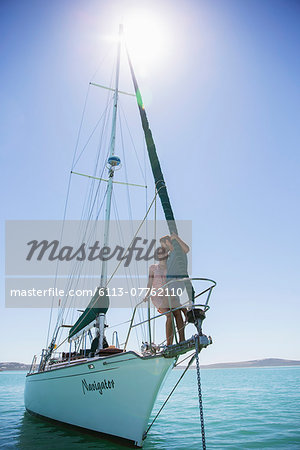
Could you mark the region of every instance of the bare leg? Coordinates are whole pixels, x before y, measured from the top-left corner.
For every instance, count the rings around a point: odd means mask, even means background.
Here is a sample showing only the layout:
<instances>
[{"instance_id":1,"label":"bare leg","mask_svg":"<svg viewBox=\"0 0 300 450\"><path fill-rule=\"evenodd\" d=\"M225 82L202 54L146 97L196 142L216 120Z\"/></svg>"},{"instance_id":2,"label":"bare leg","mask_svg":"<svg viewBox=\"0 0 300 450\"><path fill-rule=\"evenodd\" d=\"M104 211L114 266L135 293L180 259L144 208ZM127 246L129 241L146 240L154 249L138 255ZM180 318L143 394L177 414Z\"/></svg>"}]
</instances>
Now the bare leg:
<instances>
[{"instance_id":1,"label":"bare leg","mask_svg":"<svg viewBox=\"0 0 300 450\"><path fill-rule=\"evenodd\" d=\"M166 314L166 337L167 345L171 345L173 342L173 337L174 337L172 320L171 313L167 313L169 314ZM161 313L165 313L169 311L169 308L160 308L159 311Z\"/></svg>"},{"instance_id":2,"label":"bare leg","mask_svg":"<svg viewBox=\"0 0 300 450\"><path fill-rule=\"evenodd\" d=\"M182 308L181 310L183 313L185 317L185 320L187 320L187 308Z\"/></svg>"},{"instance_id":3,"label":"bare leg","mask_svg":"<svg viewBox=\"0 0 300 450\"><path fill-rule=\"evenodd\" d=\"M167 345L171 345L173 342L173 329L171 313L169 313L168 315L167 313L166 327L166 331Z\"/></svg>"},{"instance_id":4,"label":"bare leg","mask_svg":"<svg viewBox=\"0 0 300 450\"><path fill-rule=\"evenodd\" d=\"M181 310L177 310L173 312L173 313L175 317L177 328L179 335L179 340L180 342L185 340L184 327L183 318L182 320Z\"/></svg>"}]
</instances>

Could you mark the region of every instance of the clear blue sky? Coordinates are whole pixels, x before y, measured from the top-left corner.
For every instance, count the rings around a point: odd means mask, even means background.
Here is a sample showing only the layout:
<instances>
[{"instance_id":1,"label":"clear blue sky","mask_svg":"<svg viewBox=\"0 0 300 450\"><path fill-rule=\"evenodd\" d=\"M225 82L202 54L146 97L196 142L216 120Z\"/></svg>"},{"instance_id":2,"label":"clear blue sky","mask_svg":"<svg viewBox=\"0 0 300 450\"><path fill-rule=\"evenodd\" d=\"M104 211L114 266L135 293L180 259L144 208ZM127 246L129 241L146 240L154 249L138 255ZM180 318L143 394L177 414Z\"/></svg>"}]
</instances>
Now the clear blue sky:
<instances>
[{"instance_id":1,"label":"clear blue sky","mask_svg":"<svg viewBox=\"0 0 300 450\"><path fill-rule=\"evenodd\" d=\"M87 86L107 50L108 43L100 38L115 31L124 14L138 5L151 10L166 24L168 43L164 58L140 78L141 90L151 94L147 109L177 219L193 219L193 274L214 278L218 283L204 329L214 337L214 345L202 354L203 363L274 357L299 359L299 253L299 155L300 3L292 0L257 0L115 1L4 1L0 4L1 38L0 128L1 156L2 268L1 343L0 360L28 362L44 343L48 321L48 311L4 309L4 221L8 219L62 219L66 184Z\"/></svg>"}]
</instances>

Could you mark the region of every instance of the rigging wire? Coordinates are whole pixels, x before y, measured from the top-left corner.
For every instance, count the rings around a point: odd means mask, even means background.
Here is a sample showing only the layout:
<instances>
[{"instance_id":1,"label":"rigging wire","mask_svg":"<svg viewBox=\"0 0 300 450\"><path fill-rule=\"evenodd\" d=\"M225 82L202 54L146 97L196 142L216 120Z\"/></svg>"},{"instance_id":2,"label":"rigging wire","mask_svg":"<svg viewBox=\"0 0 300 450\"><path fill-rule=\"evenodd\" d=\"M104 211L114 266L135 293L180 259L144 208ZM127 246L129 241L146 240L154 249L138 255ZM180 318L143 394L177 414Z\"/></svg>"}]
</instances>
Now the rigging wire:
<instances>
[{"instance_id":1,"label":"rigging wire","mask_svg":"<svg viewBox=\"0 0 300 450\"><path fill-rule=\"evenodd\" d=\"M129 277L130 277L131 282L131 286L133 285L132 280L133 282L133 276L132 278L130 267L128 267L129 276L128 275L127 270L125 271L125 275L127 287L128 294L130 299L131 307L132 309L133 307L133 301L132 299L131 290L129 286ZM116 202L114 196L113 197L113 205L115 213L116 219L117 219L116 222L118 226L119 238L121 235L122 239L122 243L125 243L121 227L120 226L120 222L119 218L118 213ZM138 341L138 331L139 330L135 329L137 341ZM144 325L142 328L142 333L145 337L144 329L143 331Z\"/></svg>"},{"instance_id":2,"label":"rigging wire","mask_svg":"<svg viewBox=\"0 0 300 450\"><path fill-rule=\"evenodd\" d=\"M155 416L151 423L148 427L145 433L144 432L143 440L145 440L149 431L163 409L173 393L189 368L195 358L195 354L193 354L189 362L184 371L169 394L161 407Z\"/></svg>"},{"instance_id":3,"label":"rigging wire","mask_svg":"<svg viewBox=\"0 0 300 450\"><path fill-rule=\"evenodd\" d=\"M67 285L67 293L71 288L73 282L74 284L74 279L76 280L76 283L74 287L74 289L76 289L78 285L80 275L79 271L76 279L75 278L76 272L75 274L74 272L70 275L69 280L69 285ZM75 302L75 296L73 300L73 301L71 301L67 311L66 313L65 320L66 320L71 310L73 310L72 312L74 313L74 309L75 305L73 307L73 303ZM77 260L77 266L75 263L74 267L82 272L84 267L86 263L86 261L85 260L81 266L82 261L78 262ZM97 215L99 215L102 208L103 207L106 196L106 194L105 194L102 199L102 203L98 212ZM83 235L83 240L85 240L85 237L88 231L88 224ZM90 242L91 238L91 233L87 240L86 239L87 244ZM67 296L66 301L67 302L69 296Z\"/></svg>"},{"instance_id":4,"label":"rigging wire","mask_svg":"<svg viewBox=\"0 0 300 450\"><path fill-rule=\"evenodd\" d=\"M75 278L75 282L74 290L78 287L79 280L83 279L81 277L80 279L80 275L79 271L76 280L74 272L69 278L71 284L69 284L68 289L69 291L70 289ZM68 315L72 309L72 316L71 321L73 321L73 318L75 305L73 306L74 301L75 303L75 296L72 303L71 301L65 317L66 320L68 316ZM82 262L84 263L81 266L82 261L78 262L77 261L77 265L78 271L80 268L80 272L82 272L84 267L86 263L86 261ZM102 208L106 197L106 193L104 197L103 197L101 205L97 215L99 215ZM90 232L90 236L86 239L87 245L91 240L91 238L93 230ZM87 226L83 237L84 240L88 231ZM66 302L68 298L67 296L66 300Z\"/></svg>"},{"instance_id":5,"label":"rigging wire","mask_svg":"<svg viewBox=\"0 0 300 450\"><path fill-rule=\"evenodd\" d=\"M69 276L69 278L67 284L67 292L69 291L72 285L75 276L77 271L78 271L78 278L79 276L79 267L82 271L84 263L80 265L79 261L75 261L73 268ZM87 223L85 225L85 231L84 228L80 234L83 233L82 240L82 241L85 239L88 228L89 223L92 215L95 204L96 199L99 191L100 186L100 182L99 181L97 188L94 200L92 204L88 213ZM59 322L59 321L62 317L68 298L68 296L67 296L61 309L61 313L58 319L58 320L57 327ZM84 226L83 220L83 216L82 214L81 220L81 224L83 224ZM72 306L70 303L69 310L70 310ZM103 197L102 206L104 200L105 196ZM77 277L77 281L78 283L78 279ZM100 212L99 210L98 215Z\"/></svg>"},{"instance_id":6,"label":"rigging wire","mask_svg":"<svg viewBox=\"0 0 300 450\"><path fill-rule=\"evenodd\" d=\"M120 326L131 322L131 320L128 320L123 322L110 326L111 329L112 327L112 329Z\"/></svg>"},{"instance_id":7,"label":"rigging wire","mask_svg":"<svg viewBox=\"0 0 300 450\"><path fill-rule=\"evenodd\" d=\"M110 102L106 107L102 114L96 123L86 142L76 160L72 166L72 171L76 166L77 164L87 147L90 141L98 127L102 120L106 115L107 114L107 110L112 102L113 100L113 98L111 98Z\"/></svg>"},{"instance_id":8,"label":"rigging wire","mask_svg":"<svg viewBox=\"0 0 300 450\"><path fill-rule=\"evenodd\" d=\"M121 118L119 114L119 124L120 132L121 144L124 162L125 179L128 184L128 176L125 151L124 145L124 141L122 125ZM126 190L128 202L128 211L132 234L134 231L133 226L133 222L132 209L129 191L129 185L127 184L126 186ZM138 287L140 287L140 285L139 280L140 280L137 262L135 259L135 265L134 263L135 268L136 276ZM138 312L140 320L141 322L144 318L143 313L140 309ZM140 168L141 170L141 167L139 163Z\"/></svg>"},{"instance_id":9,"label":"rigging wire","mask_svg":"<svg viewBox=\"0 0 300 450\"><path fill-rule=\"evenodd\" d=\"M79 231L79 236L83 234L82 240L84 239L87 232L88 226L91 219L96 200L99 195L100 189L100 185L101 181L99 181L97 187L93 203L92 200L94 186L94 182L90 183L90 192L91 193L87 194L86 206L83 210L80 221L81 221L81 225L85 225L85 230ZM69 292L75 277L76 273L78 272L77 280L76 285L78 285L79 277L79 268L83 269L83 265L82 265L77 261L75 261L73 268L71 272L67 283L67 287L66 291ZM62 320L62 316L65 311L66 306L69 296L67 296L62 304L58 316L56 327L54 332L54 336L57 331L57 328L59 328L59 324ZM98 149L98 154L97 160L98 162L102 146L103 135L103 131L105 127L106 119L107 115L106 115L102 130L100 142ZM102 203L98 209L97 217L99 216L103 203L105 196L105 194ZM72 303L70 303L66 316L67 316L69 312L72 307ZM84 216L87 215L87 222L88 223L84 224ZM102 178L105 167L105 163L102 169L101 176ZM109 98L107 98L107 105L108 107ZM107 106L104 111L107 113ZM86 209L86 212L83 211ZM75 301L75 298L72 300Z\"/></svg>"},{"instance_id":10,"label":"rigging wire","mask_svg":"<svg viewBox=\"0 0 300 450\"><path fill-rule=\"evenodd\" d=\"M130 130L126 116L123 109L122 104L123 103L119 102L120 108L121 113L127 128L127 129L135 154L140 170L141 173L144 179L145 185L147 185L146 181L146 177L144 173L143 172L141 164L139 159L138 154L131 131Z\"/></svg>"},{"instance_id":11,"label":"rigging wire","mask_svg":"<svg viewBox=\"0 0 300 450\"><path fill-rule=\"evenodd\" d=\"M158 194L160 190L160 189L164 188L164 186L160 186L157 190L155 196L151 202L148 209L147 209L146 213L139 226L132 240L128 246L125 252L125 254L127 253L142 226L151 210L155 200L155 198ZM109 278L104 288L107 288L108 285L112 279L119 268L122 262L122 259L117 265L111 276ZM68 337L67 337L56 347L58 348L62 346L68 339ZM94 308L93 307L96 303L97 302L99 297L98 296L90 306L90 308ZM83 320L82 318L80 322L79 320L78 326L79 326L82 320Z\"/></svg>"},{"instance_id":12,"label":"rigging wire","mask_svg":"<svg viewBox=\"0 0 300 450\"><path fill-rule=\"evenodd\" d=\"M102 129L100 134L100 138L94 166L94 175L97 174L99 159L104 139L104 132L107 128L107 123L109 114L109 110L111 107L112 102L111 93L107 93L106 100L106 106L95 127L90 135L79 156L75 162L75 159L77 150L84 116L86 107L86 101L82 117L76 145L72 163L72 170L76 165L91 139L99 124L104 117ZM85 237L97 198L98 196L100 199L99 191L100 193L100 182L98 183L93 203L92 201L95 183L94 179L87 187L86 199L83 208L80 221L81 223L79 227L79 243L82 233ZM78 261L75 261L75 263L69 277L67 284L67 293L74 282L76 273L78 273L76 281L76 286L78 286L79 278L79 267L83 270L83 265L80 266ZM63 317L68 299L68 294L61 307L58 316L54 334L56 333L60 323L62 323ZM72 307L72 303L75 303L75 297L70 304L66 314L65 320L66 319ZM111 73L110 84L112 83L114 68L113 68ZM105 163L102 169L101 176L102 178L105 167ZM98 218L101 208L98 204ZM87 222L85 228L84 218L87 217ZM89 84L88 93L91 85ZM72 318L74 314L74 309L73 311Z\"/></svg>"},{"instance_id":13,"label":"rigging wire","mask_svg":"<svg viewBox=\"0 0 300 450\"><path fill-rule=\"evenodd\" d=\"M131 242L127 248L125 254L128 251L137 235L144 223L148 215L151 210L154 203L155 199L158 194L160 190L161 189L165 187L163 186L161 186L157 191L147 210L145 215L140 224ZM107 286L119 268L122 262L121 260L117 265L114 271L107 282Z\"/></svg>"},{"instance_id":14,"label":"rigging wire","mask_svg":"<svg viewBox=\"0 0 300 450\"><path fill-rule=\"evenodd\" d=\"M109 54L111 53L111 49L109 48L106 52L98 66L95 71L91 78L92 81L96 76L100 69L104 64L104 62L106 59L108 55Z\"/></svg>"},{"instance_id":15,"label":"rigging wire","mask_svg":"<svg viewBox=\"0 0 300 450\"><path fill-rule=\"evenodd\" d=\"M101 146L103 139L103 133L105 128L105 124L108 116L108 110L111 104L111 99L107 104L105 109L80 153L76 160L77 151L83 120L83 114L78 135L76 147L73 158L72 169L76 166L87 147L91 139L104 116L104 119L100 140L99 150L96 158L94 172L96 174L99 161ZM92 215L96 201L100 199L99 195L100 183L98 183L96 192L92 201L95 179L91 184L90 190L87 196L86 211L81 218L82 222L86 213L88 222L91 220ZM129 127L129 126L121 104L121 109L132 144L143 178L146 179L146 167L144 174L143 172ZM79 264L73 266L75 266L69 278L68 285L70 286L75 283L75 286L78 286L79 280ZM128 182L126 162L125 158L123 134L120 114L118 115L120 126L122 147L124 156L125 175ZM127 192L130 218L132 219L132 211L129 194L129 188L127 185ZM60 320L62 320L62 316L65 311L68 296L61 309L61 314L59 314ZM66 319L70 312L72 306L75 301L75 297L74 297L68 309L65 319ZM88 223L83 231L84 233L84 238L87 235ZM103 201L95 218L98 219L103 203ZM146 193L146 209L147 207L147 191ZM93 229L90 233L90 237L93 233ZM110 281L112 277L108 280L107 285ZM104 165L102 172L103 173L105 167ZM147 220L148 213L146 213L146 218ZM140 309L138 314L141 314ZM59 324L59 320L57 324ZM86 101L85 106L86 108Z\"/></svg>"},{"instance_id":16,"label":"rigging wire","mask_svg":"<svg viewBox=\"0 0 300 450\"><path fill-rule=\"evenodd\" d=\"M89 85L87 91L85 98L83 109L81 117L80 124L77 136L73 157L72 162L72 166L73 166L76 155L78 148L82 127L86 109L88 99L89 95L90 87ZM64 229L67 210L70 191L71 181L71 172L69 176L67 188L67 192L63 216L63 220L60 237L60 243L63 236ZM48 347L49 341L50 329L51 327L53 312L54 296L53 294L52 299L50 313L46 343L46 348ZM59 263L59 260L57 260L55 276L54 287L54 291L55 291L57 279Z\"/></svg>"},{"instance_id":17,"label":"rigging wire","mask_svg":"<svg viewBox=\"0 0 300 450\"><path fill-rule=\"evenodd\" d=\"M100 201L100 181L97 185L96 192L93 199L95 180L91 181L89 190L89 194L87 194L85 203L82 214L80 219L82 224L79 236L86 236L88 229L97 200L99 202L97 208L98 212L95 217L95 221L97 220L100 214L107 191L107 188L100 205ZM100 135L99 143L94 166L94 175L97 174L100 155L104 140L104 133L106 130L106 141L108 138L107 132L108 128L107 125L113 99L112 94L108 91L106 101L106 105L105 109L88 139L88 140L76 161L75 164L76 165L83 153L96 129L103 118L104 117L102 129ZM76 286L78 286L79 280L79 270L83 270L85 263L81 265L77 264L78 276L76 282ZM102 178L106 165L109 150L107 150L104 164L102 168L101 177ZM91 237L97 227L95 223L89 237L87 242L90 242ZM74 298L70 304L66 315L68 315L76 299ZM111 72L110 85L112 85L114 66ZM73 281L71 276L69 280L69 285L72 285ZM72 314L72 321L74 316L74 308ZM86 278L82 281L85 282ZM80 239L81 242L84 239ZM108 144L106 146L108 149Z\"/></svg>"},{"instance_id":18,"label":"rigging wire","mask_svg":"<svg viewBox=\"0 0 300 450\"><path fill-rule=\"evenodd\" d=\"M146 431L143 436L143 440L145 440L147 436L149 431L156 420L174 392L180 382L191 365L194 360L196 359L197 380L198 384L198 393L199 401L200 417L201 427L202 449L206 450L206 443L204 425L204 419L202 399L201 386L200 374L199 353L199 336L195 335L194 337L195 343L195 353L192 355L190 360L184 371L174 386L161 407L148 427ZM179 363L173 366L175 367L180 364L188 358L186 358Z\"/></svg>"}]
</instances>

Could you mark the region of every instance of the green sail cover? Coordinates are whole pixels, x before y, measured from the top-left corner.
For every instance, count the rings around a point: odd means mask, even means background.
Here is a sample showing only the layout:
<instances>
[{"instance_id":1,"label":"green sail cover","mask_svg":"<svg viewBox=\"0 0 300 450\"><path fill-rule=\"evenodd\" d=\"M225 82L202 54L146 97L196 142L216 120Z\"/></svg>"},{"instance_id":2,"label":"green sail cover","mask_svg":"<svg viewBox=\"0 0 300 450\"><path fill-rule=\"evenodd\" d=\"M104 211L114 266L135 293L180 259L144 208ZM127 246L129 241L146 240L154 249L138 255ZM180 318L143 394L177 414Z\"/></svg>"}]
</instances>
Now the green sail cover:
<instances>
[{"instance_id":1,"label":"green sail cover","mask_svg":"<svg viewBox=\"0 0 300 450\"><path fill-rule=\"evenodd\" d=\"M103 295L99 295L99 286L96 292L89 303L85 310L70 330L69 334L69 338L73 337L76 334L96 319L98 315L102 313L105 314L109 307L109 298L106 289L102 288L100 289L103 291Z\"/></svg>"},{"instance_id":2,"label":"green sail cover","mask_svg":"<svg viewBox=\"0 0 300 450\"><path fill-rule=\"evenodd\" d=\"M164 179L151 131L142 99L131 61L128 52L127 53L128 59L135 92L140 115L146 143L149 158L156 187L168 225L170 233L178 234L177 228L173 212ZM188 277L186 260L186 256L183 252L178 242L174 239L172 242L174 248L176 263L176 269L174 269L177 275L173 278L181 278ZM191 282L188 279L185 284L190 301L194 302L194 290Z\"/></svg>"},{"instance_id":3,"label":"green sail cover","mask_svg":"<svg viewBox=\"0 0 300 450\"><path fill-rule=\"evenodd\" d=\"M174 217L163 175L160 164L157 154L156 149L149 124L143 104L141 94L137 82L131 61L129 55L128 56L129 64L134 86L136 97L141 119L142 125L144 131L146 143L147 148L153 174L157 191L161 201L164 212L168 225L171 235L173 232L177 234L177 228Z\"/></svg>"}]
</instances>

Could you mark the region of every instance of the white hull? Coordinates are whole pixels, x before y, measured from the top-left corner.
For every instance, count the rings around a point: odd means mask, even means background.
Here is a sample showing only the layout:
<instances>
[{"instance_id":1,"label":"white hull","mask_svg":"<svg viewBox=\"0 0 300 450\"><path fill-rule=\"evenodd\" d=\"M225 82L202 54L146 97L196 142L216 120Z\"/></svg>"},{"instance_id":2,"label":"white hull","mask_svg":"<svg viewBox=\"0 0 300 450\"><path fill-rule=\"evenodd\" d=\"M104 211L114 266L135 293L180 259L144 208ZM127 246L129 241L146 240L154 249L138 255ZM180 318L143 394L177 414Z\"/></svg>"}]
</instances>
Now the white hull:
<instances>
[{"instance_id":1,"label":"white hull","mask_svg":"<svg viewBox=\"0 0 300 450\"><path fill-rule=\"evenodd\" d=\"M143 435L147 428L149 417L159 390L168 372L173 366L175 358L165 358L161 356L151 357L141 357L132 351L104 358L93 358L84 363L68 365L64 367L28 375L26 379L25 396L25 406L28 411L52 419L98 432L130 440L137 446L143 446ZM90 369L89 365L94 365Z\"/></svg>"}]
</instances>

